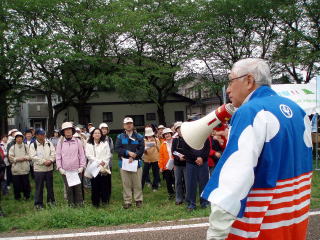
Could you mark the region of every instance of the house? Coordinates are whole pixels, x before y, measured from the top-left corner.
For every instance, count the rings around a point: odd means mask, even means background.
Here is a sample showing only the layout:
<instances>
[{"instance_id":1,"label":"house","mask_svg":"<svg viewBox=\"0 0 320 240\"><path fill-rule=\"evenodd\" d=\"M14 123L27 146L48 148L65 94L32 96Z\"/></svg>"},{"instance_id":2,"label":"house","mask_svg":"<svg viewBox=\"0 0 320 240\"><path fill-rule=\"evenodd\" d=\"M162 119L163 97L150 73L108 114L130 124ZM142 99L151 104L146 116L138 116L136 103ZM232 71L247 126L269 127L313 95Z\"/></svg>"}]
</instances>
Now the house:
<instances>
[{"instance_id":1,"label":"house","mask_svg":"<svg viewBox=\"0 0 320 240\"><path fill-rule=\"evenodd\" d=\"M187 111L188 117L197 116L204 116L219 107L224 101L225 95L224 97L223 89L218 93L221 99L215 94L211 86L210 77L206 75L204 76L200 74L193 74L191 77L193 80L182 86L179 90L179 94L184 96L193 100L193 104L190 105ZM222 79L219 81L224 81L222 76L217 76L218 79Z\"/></svg>"},{"instance_id":2,"label":"house","mask_svg":"<svg viewBox=\"0 0 320 240\"><path fill-rule=\"evenodd\" d=\"M31 127L47 129L48 123L48 103L47 99L45 95L37 92L30 92L28 99L24 102L20 104L19 109L16 110L14 121L12 120L14 123L11 128L15 127L23 131L26 129ZM54 95L52 99L54 105L58 103L58 97Z\"/></svg>"},{"instance_id":3,"label":"house","mask_svg":"<svg viewBox=\"0 0 320 240\"><path fill-rule=\"evenodd\" d=\"M122 131L123 127L123 119L127 116L131 116L137 129L143 129L145 125L153 123L158 125L159 121L157 113L157 105L151 101L127 101L122 99L115 91L112 90L108 91L96 91L93 97L88 101L84 107L85 111L85 122L79 124L86 124L91 121L97 128L101 122L106 122L109 126L111 132L116 133ZM176 121L185 121L187 118L187 110L194 102L194 101L179 94L171 94L164 105L165 118L167 125L174 123ZM77 110L71 106L58 114L57 121L57 125L59 128L64 121L71 121L77 124L79 123Z\"/></svg>"}]
</instances>

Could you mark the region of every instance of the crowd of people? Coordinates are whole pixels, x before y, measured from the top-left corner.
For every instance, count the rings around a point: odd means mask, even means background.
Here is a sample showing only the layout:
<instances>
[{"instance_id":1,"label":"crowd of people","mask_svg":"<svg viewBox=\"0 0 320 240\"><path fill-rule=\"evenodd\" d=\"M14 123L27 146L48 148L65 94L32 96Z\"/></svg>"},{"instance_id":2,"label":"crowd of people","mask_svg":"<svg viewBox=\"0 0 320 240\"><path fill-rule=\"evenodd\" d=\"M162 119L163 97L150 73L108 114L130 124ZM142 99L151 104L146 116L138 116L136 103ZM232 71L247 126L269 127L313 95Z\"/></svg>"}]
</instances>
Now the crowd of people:
<instances>
[{"instance_id":1,"label":"crowd of people","mask_svg":"<svg viewBox=\"0 0 320 240\"><path fill-rule=\"evenodd\" d=\"M128 209L134 203L137 208L142 207L143 199L143 189L147 184L155 193L160 186L162 176L165 183L169 199L175 200L175 205L186 204L188 211L196 209L196 196L197 192L201 193L208 180L211 173L218 161L226 145L226 125L221 125L214 130L202 150L196 150L191 148L186 144L181 135L180 129L182 122L176 122L170 128L162 125L157 126L153 124L145 126L144 133L137 133L132 118L126 117L123 122L124 131L116 137L115 143L109 135L110 129L106 123L102 123L96 128L91 122L86 127L76 126L71 122L64 122L60 130L56 130L50 138L43 129L26 129L23 133L17 129L13 129L1 138L0 154L1 158L1 195L8 195L13 188L14 200L29 200L31 196L31 187L30 180L35 182L34 197L34 205L37 210L45 207L43 199L44 186L47 191L47 205L54 205L56 201L54 196L53 171L57 170L61 174L64 184L64 197L70 206L82 206L84 201L84 188L90 188L92 204L96 207L109 203L112 189L112 183L111 179L113 154L118 153L118 164L122 181L123 203L123 208ZM205 209L210 203L200 197L200 206ZM123 164L135 164L135 168L128 170ZM91 170L96 168L96 174Z\"/></svg>"}]
</instances>

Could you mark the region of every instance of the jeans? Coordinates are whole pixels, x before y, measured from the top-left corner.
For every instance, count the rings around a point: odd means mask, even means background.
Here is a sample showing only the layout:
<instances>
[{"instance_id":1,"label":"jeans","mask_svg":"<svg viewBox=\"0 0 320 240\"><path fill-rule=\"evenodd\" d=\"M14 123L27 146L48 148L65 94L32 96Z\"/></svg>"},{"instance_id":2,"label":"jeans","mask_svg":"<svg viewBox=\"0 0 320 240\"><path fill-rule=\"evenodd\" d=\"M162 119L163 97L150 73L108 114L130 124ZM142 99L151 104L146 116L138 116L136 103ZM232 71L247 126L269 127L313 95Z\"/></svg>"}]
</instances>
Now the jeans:
<instances>
[{"instance_id":1,"label":"jeans","mask_svg":"<svg viewBox=\"0 0 320 240\"><path fill-rule=\"evenodd\" d=\"M174 175L175 173L175 180L176 198L176 202L179 203L183 202L185 200L186 192L186 182L187 178L186 171L186 166L175 166Z\"/></svg>"},{"instance_id":2,"label":"jeans","mask_svg":"<svg viewBox=\"0 0 320 240\"><path fill-rule=\"evenodd\" d=\"M145 183L148 179L147 178L149 175L150 168L152 168L153 176L152 190L153 189L158 189L159 181L160 177L159 173L159 169L158 162L153 162L147 163L149 162L144 162L143 172L142 179L142 188L144 188Z\"/></svg>"},{"instance_id":3,"label":"jeans","mask_svg":"<svg viewBox=\"0 0 320 240\"><path fill-rule=\"evenodd\" d=\"M187 188L187 198L188 208L192 209L196 208L196 199L197 189L199 186L199 194L200 196L202 192L209 179L209 171L208 167L207 162L204 162L204 164L200 166L190 163L187 162L186 165L187 179L186 184ZM200 203L201 207L205 207L208 205L208 201L200 197Z\"/></svg>"}]
</instances>

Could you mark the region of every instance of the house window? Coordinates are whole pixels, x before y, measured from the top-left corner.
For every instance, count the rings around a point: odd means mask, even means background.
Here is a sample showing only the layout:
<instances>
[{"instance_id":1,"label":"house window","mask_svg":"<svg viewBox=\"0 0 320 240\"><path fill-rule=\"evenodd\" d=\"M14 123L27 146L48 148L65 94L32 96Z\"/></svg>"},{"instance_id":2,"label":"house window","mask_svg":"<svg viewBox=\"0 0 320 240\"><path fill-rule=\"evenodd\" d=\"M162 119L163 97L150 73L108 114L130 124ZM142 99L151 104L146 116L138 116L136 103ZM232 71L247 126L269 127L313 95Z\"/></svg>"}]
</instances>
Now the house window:
<instances>
[{"instance_id":1,"label":"house window","mask_svg":"<svg viewBox=\"0 0 320 240\"><path fill-rule=\"evenodd\" d=\"M175 121L184 121L184 111L175 111Z\"/></svg>"},{"instance_id":2,"label":"house window","mask_svg":"<svg viewBox=\"0 0 320 240\"><path fill-rule=\"evenodd\" d=\"M154 113L146 113L146 120L148 121L152 121L156 120L156 114Z\"/></svg>"},{"instance_id":3,"label":"house window","mask_svg":"<svg viewBox=\"0 0 320 240\"><path fill-rule=\"evenodd\" d=\"M111 112L103 112L103 122L113 122L113 113Z\"/></svg>"},{"instance_id":4,"label":"house window","mask_svg":"<svg viewBox=\"0 0 320 240\"><path fill-rule=\"evenodd\" d=\"M136 126L145 126L145 124L144 115L130 115L126 117L131 117L133 119L135 127Z\"/></svg>"}]
</instances>

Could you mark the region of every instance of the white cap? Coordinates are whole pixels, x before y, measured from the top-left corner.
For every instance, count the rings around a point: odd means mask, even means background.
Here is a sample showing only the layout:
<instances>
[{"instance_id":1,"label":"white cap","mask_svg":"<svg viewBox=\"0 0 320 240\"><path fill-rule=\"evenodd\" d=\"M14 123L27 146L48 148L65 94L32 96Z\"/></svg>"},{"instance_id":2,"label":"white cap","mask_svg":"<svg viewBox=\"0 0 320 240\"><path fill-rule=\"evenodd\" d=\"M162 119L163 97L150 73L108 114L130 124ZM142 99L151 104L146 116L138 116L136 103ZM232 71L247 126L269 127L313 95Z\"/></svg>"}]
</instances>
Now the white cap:
<instances>
[{"instance_id":1,"label":"white cap","mask_svg":"<svg viewBox=\"0 0 320 240\"><path fill-rule=\"evenodd\" d=\"M165 126L164 125L160 125L159 124L158 129L165 129Z\"/></svg>"},{"instance_id":2,"label":"white cap","mask_svg":"<svg viewBox=\"0 0 320 240\"><path fill-rule=\"evenodd\" d=\"M100 129L105 128L109 128L107 124L105 123L101 123L99 126Z\"/></svg>"},{"instance_id":3,"label":"white cap","mask_svg":"<svg viewBox=\"0 0 320 240\"><path fill-rule=\"evenodd\" d=\"M17 133L16 131L14 135L15 139L17 136L21 136L24 137L24 136L21 132L17 131Z\"/></svg>"},{"instance_id":4,"label":"white cap","mask_svg":"<svg viewBox=\"0 0 320 240\"><path fill-rule=\"evenodd\" d=\"M12 129L10 130L9 130L8 135L9 137L12 133L17 132L18 132L18 129Z\"/></svg>"},{"instance_id":5,"label":"white cap","mask_svg":"<svg viewBox=\"0 0 320 240\"><path fill-rule=\"evenodd\" d=\"M145 127L145 135L146 137L150 136L154 136L154 133L151 127L147 127L146 129Z\"/></svg>"},{"instance_id":6,"label":"white cap","mask_svg":"<svg viewBox=\"0 0 320 240\"><path fill-rule=\"evenodd\" d=\"M173 134L172 130L170 128L166 128L164 129L162 134L170 133Z\"/></svg>"},{"instance_id":7,"label":"white cap","mask_svg":"<svg viewBox=\"0 0 320 240\"><path fill-rule=\"evenodd\" d=\"M93 130L94 132L95 128L96 127L93 127L89 128L89 133L91 134Z\"/></svg>"},{"instance_id":8,"label":"white cap","mask_svg":"<svg viewBox=\"0 0 320 240\"><path fill-rule=\"evenodd\" d=\"M133 123L133 119L131 117L128 117L124 118L123 122L124 124L127 123Z\"/></svg>"},{"instance_id":9,"label":"white cap","mask_svg":"<svg viewBox=\"0 0 320 240\"><path fill-rule=\"evenodd\" d=\"M174 126L175 131L177 128L181 127L182 123L183 122L179 121L175 123Z\"/></svg>"},{"instance_id":10,"label":"white cap","mask_svg":"<svg viewBox=\"0 0 320 240\"><path fill-rule=\"evenodd\" d=\"M75 129L76 131L80 131L82 130L78 127L76 127Z\"/></svg>"}]
</instances>

